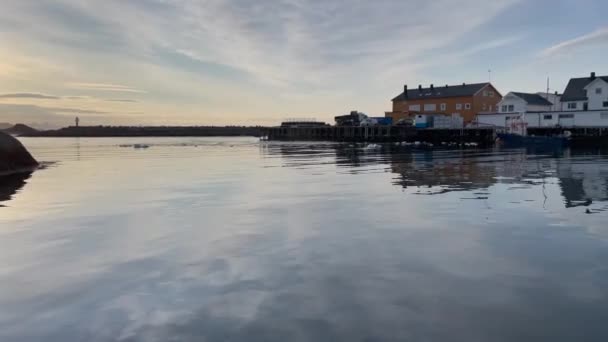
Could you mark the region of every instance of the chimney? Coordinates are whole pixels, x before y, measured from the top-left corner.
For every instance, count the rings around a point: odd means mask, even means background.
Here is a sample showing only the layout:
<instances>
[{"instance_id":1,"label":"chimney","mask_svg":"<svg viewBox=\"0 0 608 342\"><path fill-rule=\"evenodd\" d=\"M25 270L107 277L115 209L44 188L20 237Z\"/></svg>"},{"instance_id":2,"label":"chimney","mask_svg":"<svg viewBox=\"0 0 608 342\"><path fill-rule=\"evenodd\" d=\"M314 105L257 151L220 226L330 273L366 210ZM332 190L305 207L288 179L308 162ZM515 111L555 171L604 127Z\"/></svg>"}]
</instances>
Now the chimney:
<instances>
[{"instance_id":1,"label":"chimney","mask_svg":"<svg viewBox=\"0 0 608 342\"><path fill-rule=\"evenodd\" d=\"M408 98L408 87L406 83L404 86L404 98Z\"/></svg>"},{"instance_id":2,"label":"chimney","mask_svg":"<svg viewBox=\"0 0 608 342\"><path fill-rule=\"evenodd\" d=\"M462 86L464 86L462 87L466 86L466 83L463 82Z\"/></svg>"},{"instance_id":3,"label":"chimney","mask_svg":"<svg viewBox=\"0 0 608 342\"><path fill-rule=\"evenodd\" d=\"M449 87L447 83L445 86L446 89Z\"/></svg>"},{"instance_id":4,"label":"chimney","mask_svg":"<svg viewBox=\"0 0 608 342\"><path fill-rule=\"evenodd\" d=\"M432 83L430 86L431 91L434 91L434 86Z\"/></svg>"},{"instance_id":5,"label":"chimney","mask_svg":"<svg viewBox=\"0 0 608 342\"><path fill-rule=\"evenodd\" d=\"M596 73L595 72L591 72L590 77L593 81L596 77Z\"/></svg>"},{"instance_id":6,"label":"chimney","mask_svg":"<svg viewBox=\"0 0 608 342\"><path fill-rule=\"evenodd\" d=\"M555 95L558 96L558 91L555 91Z\"/></svg>"},{"instance_id":7,"label":"chimney","mask_svg":"<svg viewBox=\"0 0 608 342\"><path fill-rule=\"evenodd\" d=\"M422 92L422 85L419 85L418 88L419 92Z\"/></svg>"}]
</instances>

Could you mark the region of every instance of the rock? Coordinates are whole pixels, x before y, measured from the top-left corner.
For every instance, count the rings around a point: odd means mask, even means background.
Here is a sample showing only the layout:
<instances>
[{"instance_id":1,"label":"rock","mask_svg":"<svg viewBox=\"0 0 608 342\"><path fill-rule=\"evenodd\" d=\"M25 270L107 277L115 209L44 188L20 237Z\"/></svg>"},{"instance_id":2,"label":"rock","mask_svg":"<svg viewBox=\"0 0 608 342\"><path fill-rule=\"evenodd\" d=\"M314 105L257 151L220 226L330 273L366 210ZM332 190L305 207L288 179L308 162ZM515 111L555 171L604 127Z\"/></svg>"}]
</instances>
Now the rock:
<instances>
[{"instance_id":1,"label":"rock","mask_svg":"<svg viewBox=\"0 0 608 342\"><path fill-rule=\"evenodd\" d=\"M0 132L0 175L4 175L27 172L30 172L38 166L38 163L20 142L12 136L2 132Z\"/></svg>"}]
</instances>

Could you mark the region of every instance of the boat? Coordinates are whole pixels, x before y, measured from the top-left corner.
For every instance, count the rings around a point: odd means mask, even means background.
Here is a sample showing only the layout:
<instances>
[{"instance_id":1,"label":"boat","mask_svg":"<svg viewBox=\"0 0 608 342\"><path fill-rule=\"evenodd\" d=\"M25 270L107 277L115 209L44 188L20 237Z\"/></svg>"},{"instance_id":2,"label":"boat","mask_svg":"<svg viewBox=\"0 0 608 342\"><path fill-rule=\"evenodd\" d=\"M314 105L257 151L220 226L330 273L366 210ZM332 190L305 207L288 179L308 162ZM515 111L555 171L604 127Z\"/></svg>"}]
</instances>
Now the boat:
<instances>
[{"instance_id":1,"label":"boat","mask_svg":"<svg viewBox=\"0 0 608 342\"><path fill-rule=\"evenodd\" d=\"M570 142L570 132L567 131L565 135L551 136L531 136L527 134L527 124L525 120L525 113L521 113L518 117L512 118L510 123L504 132L497 132L497 142L507 147L554 147L559 148L568 146Z\"/></svg>"}]
</instances>

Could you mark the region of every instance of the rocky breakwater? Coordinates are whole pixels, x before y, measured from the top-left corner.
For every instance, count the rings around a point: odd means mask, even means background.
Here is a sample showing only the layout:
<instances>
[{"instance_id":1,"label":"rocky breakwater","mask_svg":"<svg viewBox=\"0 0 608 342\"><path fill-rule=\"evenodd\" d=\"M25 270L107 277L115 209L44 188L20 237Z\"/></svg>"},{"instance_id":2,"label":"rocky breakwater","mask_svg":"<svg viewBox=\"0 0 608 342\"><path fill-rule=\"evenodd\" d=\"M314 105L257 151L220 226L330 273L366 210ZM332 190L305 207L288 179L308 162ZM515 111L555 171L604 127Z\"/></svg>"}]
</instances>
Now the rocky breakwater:
<instances>
[{"instance_id":1,"label":"rocky breakwater","mask_svg":"<svg viewBox=\"0 0 608 342\"><path fill-rule=\"evenodd\" d=\"M21 143L17 139L10 135L2 132L0 132L0 176L4 176L14 174L31 172L38 167L38 163Z\"/></svg>"}]
</instances>

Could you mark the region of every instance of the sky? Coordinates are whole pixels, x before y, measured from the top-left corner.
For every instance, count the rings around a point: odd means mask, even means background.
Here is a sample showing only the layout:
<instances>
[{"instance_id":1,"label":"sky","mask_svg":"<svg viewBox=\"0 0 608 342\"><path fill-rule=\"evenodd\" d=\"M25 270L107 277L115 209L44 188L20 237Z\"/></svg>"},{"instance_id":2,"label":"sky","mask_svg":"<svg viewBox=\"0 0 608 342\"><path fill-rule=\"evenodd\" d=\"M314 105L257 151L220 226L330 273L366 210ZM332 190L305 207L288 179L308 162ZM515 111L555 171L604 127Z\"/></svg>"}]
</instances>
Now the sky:
<instances>
[{"instance_id":1,"label":"sky","mask_svg":"<svg viewBox=\"0 0 608 342\"><path fill-rule=\"evenodd\" d=\"M586 76L594 70L599 75L608 75L608 19L608 2L604 0L384 0L370 1L348 0L0 0L0 122L22 122L44 126L66 126L79 117L82 125L159 125L163 124L182 125L274 125L287 118L313 118L331 123L334 116L357 110L379 117L391 109L391 99L400 93L404 85L455 84L484 82L490 79L503 95L510 91L536 92L545 90L548 76L551 90L563 92L569 78Z\"/></svg>"}]
</instances>

